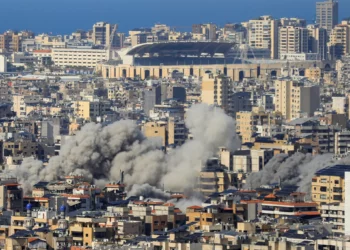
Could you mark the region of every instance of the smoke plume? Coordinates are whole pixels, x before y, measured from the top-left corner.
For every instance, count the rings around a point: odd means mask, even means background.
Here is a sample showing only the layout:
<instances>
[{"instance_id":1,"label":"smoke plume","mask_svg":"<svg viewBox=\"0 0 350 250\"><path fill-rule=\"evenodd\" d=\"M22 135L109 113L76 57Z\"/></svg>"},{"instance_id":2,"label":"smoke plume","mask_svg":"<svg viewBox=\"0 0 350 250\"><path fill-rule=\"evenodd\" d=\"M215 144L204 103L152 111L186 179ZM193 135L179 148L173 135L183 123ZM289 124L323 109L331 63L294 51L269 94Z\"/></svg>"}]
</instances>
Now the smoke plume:
<instances>
[{"instance_id":1,"label":"smoke plume","mask_svg":"<svg viewBox=\"0 0 350 250\"><path fill-rule=\"evenodd\" d=\"M260 172L251 173L247 179L246 184L244 188L249 188L254 189L259 187L262 185L276 183L280 181L284 185L294 185L299 186L299 191L309 193L311 189L311 184L312 178L317 171L326 167L339 163L345 163L350 161L346 158L340 161L336 161L332 158L333 154L328 154L313 156L310 154L296 153L289 157L288 155L282 154L277 155L270 160Z\"/></svg>"},{"instance_id":2,"label":"smoke plume","mask_svg":"<svg viewBox=\"0 0 350 250\"><path fill-rule=\"evenodd\" d=\"M43 167L42 162L25 160L15 173L26 190L30 190L31 186L40 180L50 181L69 174L80 174L95 181L95 183L102 183L119 180L121 170L125 173L125 182L130 189L133 185L142 189L146 183L154 187L160 187L165 186L166 189L181 191L192 188L197 175L205 161L216 154L219 147L223 146L233 151L240 145L235 133L235 121L225 114L223 110L204 104L191 106L187 113L186 125L193 138L180 147L173 150L167 155L160 150L161 146L158 140L149 139L144 136L135 122L131 121L119 121L107 126L103 126L99 124L89 123L62 147L59 155L51 158L47 166Z\"/></svg>"}]
</instances>

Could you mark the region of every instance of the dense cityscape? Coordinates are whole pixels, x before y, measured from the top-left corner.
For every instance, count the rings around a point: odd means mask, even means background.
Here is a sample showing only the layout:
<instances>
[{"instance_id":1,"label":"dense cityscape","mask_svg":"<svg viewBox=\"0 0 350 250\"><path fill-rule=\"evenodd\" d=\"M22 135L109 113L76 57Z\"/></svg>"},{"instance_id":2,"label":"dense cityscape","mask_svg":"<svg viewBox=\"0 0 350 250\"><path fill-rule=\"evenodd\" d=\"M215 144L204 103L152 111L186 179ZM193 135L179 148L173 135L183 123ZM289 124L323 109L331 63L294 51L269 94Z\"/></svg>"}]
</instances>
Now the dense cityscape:
<instances>
[{"instance_id":1,"label":"dense cityscape","mask_svg":"<svg viewBox=\"0 0 350 250\"><path fill-rule=\"evenodd\" d=\"M119 32L119 25L102 21L91 25L91 30L77 30L71 34L54 35L50 33L36 34L29 30L13 30L1 31L0 38L0 241L0 250L45 249L81 250L86 249L163 250L350 250L350 198L350 151L350 19L340 20L338 12L342 5L334 0L319 0L313 9L315 21L293 17L277 18L265 15L238 23L228 23L222 27L214 23L191 24L192 30L186 31L160 22L149 28L135 28L126 33Z\"/></svg>"}]
</instances>

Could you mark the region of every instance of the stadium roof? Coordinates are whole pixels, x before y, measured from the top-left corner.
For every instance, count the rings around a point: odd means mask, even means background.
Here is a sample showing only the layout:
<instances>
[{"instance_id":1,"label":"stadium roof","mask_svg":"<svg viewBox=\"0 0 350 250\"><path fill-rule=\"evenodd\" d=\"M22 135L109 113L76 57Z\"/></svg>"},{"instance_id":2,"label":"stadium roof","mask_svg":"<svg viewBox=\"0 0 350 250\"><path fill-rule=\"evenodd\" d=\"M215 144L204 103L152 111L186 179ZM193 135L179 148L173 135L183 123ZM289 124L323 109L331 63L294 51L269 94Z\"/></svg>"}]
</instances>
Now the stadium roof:
<instances>
[{"instance_id":1,"label":"stadium roof","mask_svg":"<svg viewBox=\"0 0 350 250\"><path fill-rule=\"evenodd\" d=\"M235 44L230 43L216 42L164 42L162 43L149 43L143 44L136 46L129 51L126 55L141 55L149 53L170 54L176 54L199 55L203 53L213 55L217 53L224 54L228 52Z\"/></svg>"}]
</instances>

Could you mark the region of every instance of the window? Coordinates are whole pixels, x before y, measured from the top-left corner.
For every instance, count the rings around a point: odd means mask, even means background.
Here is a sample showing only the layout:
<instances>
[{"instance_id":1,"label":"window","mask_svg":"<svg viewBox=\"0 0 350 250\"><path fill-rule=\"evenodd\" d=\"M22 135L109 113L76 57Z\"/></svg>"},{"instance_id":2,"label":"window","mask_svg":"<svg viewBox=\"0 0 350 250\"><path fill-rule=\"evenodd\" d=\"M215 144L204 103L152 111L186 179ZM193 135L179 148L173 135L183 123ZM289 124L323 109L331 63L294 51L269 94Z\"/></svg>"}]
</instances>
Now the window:
<instances>
[{"instance_id":1,"label":"window","mask_svg":"<svg viewBox=\"0 0 350 250\"><path fill-rule=\"evenodd\" d=\"M323 195L325 194L321 195L320 194L320 199L325 199L323 200L327 199L327 195Z\"/></svg>"},{"instance_id":2,"label":"window","mask_svg":"<svg viewBox=\"0 0 350 250\"><path fill-rule=\"evenodd\" d=\"M342 199L342 195L334 195L333 198L334 200L341 201Z\"/></svg>"},{"instance_id":3,"label":"window","mask_svg":"<svg viewBox=\"0 0 350 250\"><path fill-rule=\"evenodd\" d=\"M322 192L326 192L327 191L327 187L320 187L320 191Z\"/></svg>"},{"instance_id":4,"label":"window","mask_svg":"<svg viewBox=\"0 0 350 250\"><path fill-rule=\"evenodd\" d=\"M335 180L334 184L335 182L335 184L339 184L339 180Z\"/></svg>"}]
</instances>

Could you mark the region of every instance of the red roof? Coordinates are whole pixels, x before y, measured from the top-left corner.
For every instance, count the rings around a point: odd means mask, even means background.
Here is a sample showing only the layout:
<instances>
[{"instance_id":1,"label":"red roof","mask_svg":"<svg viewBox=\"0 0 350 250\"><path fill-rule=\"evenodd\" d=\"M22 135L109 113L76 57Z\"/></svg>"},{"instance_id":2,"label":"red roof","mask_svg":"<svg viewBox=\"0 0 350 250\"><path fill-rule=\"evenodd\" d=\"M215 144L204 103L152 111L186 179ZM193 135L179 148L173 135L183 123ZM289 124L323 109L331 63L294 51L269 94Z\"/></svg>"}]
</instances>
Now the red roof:
<instances>
[{"instance_id":1,"label":"red roof","mask_svg":"<svg viewBox=\"0 0 350 250\"><path fill-rule=\"evenodd\" d=\"M204 207L194 205L194 206L187 207L187 209L201 209Z\"/></svg>"},{"instance_id":2,"label":"red roof","mask_svg":"<svg viewBox=\"0 0 350 250\"><path fill-rule=\"evenodd\" d=\"M174 207L176 206L172 203L166 203L162 205L170 207Z\"/></svg>"},{"instance_id":3,"label":"red roof","mask_svg":"<svg viewBox=\"0 0 350 250\"><path fill-rule=\"evenodd\" d=\"M32 52L37 53L51 53L51 50L46 50L42 49L44 50L35 50Z\"/></svg>"},{"instance_id":4,"label":"red roof","mask_svg":"<svg viewBox=\"0 0 350 250\"><path fill-rule=\"evenodd\" d=\"M7 184L4 184L4 186L20 186L20 184L16 183L11 183Z\"/></svg>"},{"instance_id":5,"label":"red roof","mask_svg":"<svg viewBox=\"0 0 350 250\"><path fill-rule=\"evenodd\" d=\"M275 197L272 193L268 195L263 198L275 199L276 197L276 195Z\"/></svg>"}]
</instances>

